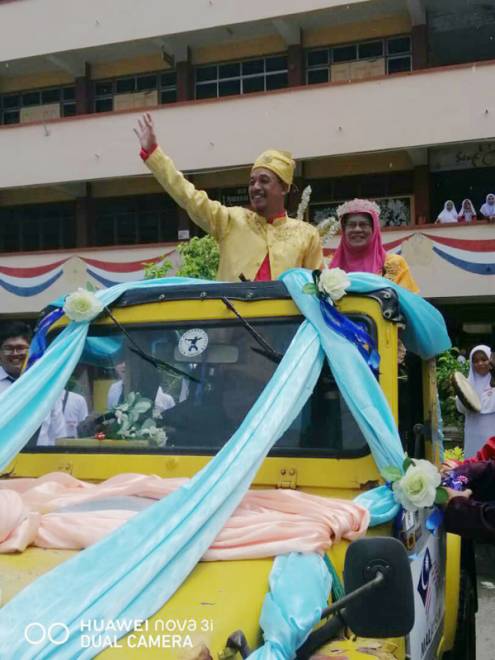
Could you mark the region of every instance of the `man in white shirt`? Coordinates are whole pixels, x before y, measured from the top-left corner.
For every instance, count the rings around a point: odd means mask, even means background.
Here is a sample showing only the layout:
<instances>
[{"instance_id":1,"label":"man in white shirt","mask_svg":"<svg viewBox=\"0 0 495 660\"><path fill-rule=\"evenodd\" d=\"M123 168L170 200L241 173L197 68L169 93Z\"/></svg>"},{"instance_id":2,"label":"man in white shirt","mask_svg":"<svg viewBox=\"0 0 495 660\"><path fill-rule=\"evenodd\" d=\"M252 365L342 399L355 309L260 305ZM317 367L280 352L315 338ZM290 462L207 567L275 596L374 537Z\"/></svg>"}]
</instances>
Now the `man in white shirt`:
<instances>
[{"instance_id":1,"label":"man in white shirt","mask_svg":"<svg viewBox=\"0 0 495 660\"><path fill-rule=\"evenodd\" d=\"M14 381L19 378L28 352L31 338L31 330L26 323L19 321L14 321L3 326L0 330L0 393L10 387ZM52 409L40 428L37 444L54 445L56 437L64 437L68 434L60 400Z\"/></svg>"},{"instance_id":2,"label":"man in white shirt","mask_svg":"<svg viewBox=\"0 0 495 660\"><path fill-rule=\"evenodd\" d=\"M88 416L88 407L85 398L80 394L65 389L62 396L62 410L66 425L67 437L77 437L77 425Z\"/></svg>"},{"instance_id":3,"label":"man in white shirt","mask_svg":"<svg viewBox=\"0 0 495 660\"><path fill-rule=\"evenodd\" d=\"M107 396L107 408L111 409L123 402L123 386L126 366L124 361L115 365L115 371L120 378L110 386ZM163 391L159 386L155 398L155 411L157 414L174 407L176 405L173 397Z\"/></svg>"},{"instance_id":4,"label":"man in white shirt","mask_svg":"<svg viewBox=\"0 0 495 660\"><path fill-rule=\"evenodd\" d=\"M31 331L29 327L26 323L19 321L16 321L5 324L0 330L0 393L5 390L20 376L25 359L27 355L31 338Z\"/></svg>"},{"instance_id":5,"label":"man in white shirt","mask_svg":"<svg viewBox=\"0 0 495 660\"><path fill-rule=\"evenodd\" d=\"M41 426L37 441L37 446L54 446L56 438L63 437L73 438L77 437L77 430L78 424L88 416L88 407L86 401L82 395L72 392L68 390L64 390L49 414Z\"/></svg>"}]
</instances>

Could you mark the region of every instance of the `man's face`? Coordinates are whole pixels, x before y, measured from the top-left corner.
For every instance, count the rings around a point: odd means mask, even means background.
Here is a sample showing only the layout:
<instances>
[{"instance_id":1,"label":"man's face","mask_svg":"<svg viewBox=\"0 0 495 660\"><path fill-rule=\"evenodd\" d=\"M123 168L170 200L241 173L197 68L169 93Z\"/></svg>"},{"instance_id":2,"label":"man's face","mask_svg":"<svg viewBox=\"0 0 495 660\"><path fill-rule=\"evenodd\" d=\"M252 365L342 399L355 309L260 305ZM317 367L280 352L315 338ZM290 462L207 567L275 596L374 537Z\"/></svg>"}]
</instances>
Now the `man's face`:
<instances>
[{"instance_id":1,"label":"man's face","mask_svg":"<svg viewBox=\"0 0 495 660\"><path fill-rule=\"evenodd\" d=\"M287 192L287 187L274 173L267 169L263 168L256 168L251 172L248 189L249 197L252 208L260 215L267 216L275 209L284 208L285 195Z\"/></svg>"},{"instance_id":2,"label":"man's face","mask_svg":"<svg viewBox=\"0 0 495 660\"><path fill-rule=\"evenodd\" d=\"M20 374L28 351L29 345L28 341L24 337L19 336L6 338L0 347L0 364L10 376L17 378Z\"/></svg>"},{"instance_id":3,"label":"man's face","mask_svg":"<svg viewBox=\"0 0 495 660\"><path fill-rule=\"evenodd\" d=\"M345 237L348 243L351 247L362 248L366 246L370 243L372 236L372 222L370 217L365 214L351 214L346 217L343 224Z\"/></svg>"}]
</instances>

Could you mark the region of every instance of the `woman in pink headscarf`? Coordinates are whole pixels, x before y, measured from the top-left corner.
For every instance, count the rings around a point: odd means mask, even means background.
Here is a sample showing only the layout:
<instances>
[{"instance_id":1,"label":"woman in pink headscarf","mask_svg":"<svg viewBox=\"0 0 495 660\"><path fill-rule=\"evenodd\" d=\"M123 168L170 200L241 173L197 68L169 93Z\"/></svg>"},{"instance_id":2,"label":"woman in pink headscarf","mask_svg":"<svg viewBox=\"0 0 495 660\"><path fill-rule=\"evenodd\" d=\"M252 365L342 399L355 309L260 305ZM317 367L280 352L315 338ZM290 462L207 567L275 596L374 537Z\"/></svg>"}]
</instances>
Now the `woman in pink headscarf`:
<instances>
[{"instance_id":1,"label":"woman in pink headscarf","mask_svg":"<svg viewBox=\"0 0 495 660\"><path fill-rule=\"evenodd\" d=\"M333 268L338 267L348 272L367 272L383 276L411 291L417 293L419 289L411 274L408 264L402 256L394 254L387 254L382 245L380 225L380 210L377 204L368 200L355 199L339 206L337 212L342 228L342 238L329 266Z\"/></svg>"}]
</instances>

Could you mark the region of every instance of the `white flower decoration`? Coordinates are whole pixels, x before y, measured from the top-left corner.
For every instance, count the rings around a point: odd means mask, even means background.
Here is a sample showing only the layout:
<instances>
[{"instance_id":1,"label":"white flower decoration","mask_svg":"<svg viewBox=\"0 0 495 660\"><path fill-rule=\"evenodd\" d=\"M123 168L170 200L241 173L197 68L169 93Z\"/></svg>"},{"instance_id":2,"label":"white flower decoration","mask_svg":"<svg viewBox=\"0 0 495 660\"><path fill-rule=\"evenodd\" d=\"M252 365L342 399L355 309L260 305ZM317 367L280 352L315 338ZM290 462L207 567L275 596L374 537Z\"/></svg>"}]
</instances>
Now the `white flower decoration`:
<instances>
[{"instance_id":1,"label":"white flower decoration","mask_svg":"<svg viewBox=\"0 0 495 660\"><path fill-rule=\"evenodd\" d=\"M103 306L97 297L91 292L80 287L78 290L66 297L63 309L66 315L73 321L79 322L90 321L103 311Z\"/></svg>"},{"instance_id":2,"label":"white flower decoration","mask_svg":"<svg viewBox=\"0 0 495 660\"><path fill-rule=\"evenodd\" d=\"M441 477L437 468L427 460L415 460L413 464L409 466L404 476L399 480L394 482L392 486L395 498L407 511L413 512L423 508L430 507L434 504L438 488L441 483Z\"/></svg>"},{"instance_id":3,"label":"white flower decoration","mask_svg":"<svg viewBox=\"0 0 495 660\"><path fill-rule=\"evenodd\" d=\"M301 196L301 200L298 206L296 215L296 219L303 221L305 213L310 201L312 189L309 185L305 187Z\"/></svg>"},{"instance_id":4,"label":"white flower decoration","mask_svg":"<svg viewBox=\"0 0 495 660\"><path fill-rule=\"evenodd\" d=\"M164 429L163 428L159 428L154 425L151 425L141 430L141 436L148 436L151 443L159 447L163 447L166 445L168 437Z\"/></svg>"},{"instance_id":5,"label":"white flower decoration","mask_svg":"<svg viewBox=\"0 0 495 660\"><path fill-rule=\"evenodd\" d=\"M334 268L332 269L324 269L321 273L318 280L318 287L319 291L328 296L332 302L336 302L345 296L347 288L350 286L350 282L345 271L339 268Z\"/></svg>"}]
</instances>

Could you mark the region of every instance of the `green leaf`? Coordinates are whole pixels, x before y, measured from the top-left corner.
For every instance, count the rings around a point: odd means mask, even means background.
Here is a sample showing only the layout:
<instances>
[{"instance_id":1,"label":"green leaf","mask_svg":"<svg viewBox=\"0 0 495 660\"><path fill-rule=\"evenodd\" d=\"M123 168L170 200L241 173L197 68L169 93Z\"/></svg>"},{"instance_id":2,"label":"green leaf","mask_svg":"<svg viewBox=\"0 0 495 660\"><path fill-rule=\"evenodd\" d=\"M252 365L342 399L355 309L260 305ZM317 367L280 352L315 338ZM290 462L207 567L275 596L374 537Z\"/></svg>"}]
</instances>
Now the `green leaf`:
<instances>
[{"instance_id":1,"label":"green leaf","mask_svg":"<svg viewBox=\"0 0 495 660\"><path fill-rule=\"evenodd\" d=\"M389 482L393 482L398 480L402 477L402 473L400 469L394 466L386 466L381 472L384 479Z\"/></svg>"},{"instance_id":2,"label":"green leaf","mask_svg":"<svg viewBox=\"0 0 495 660\"><path fill-rule=\"evenodd\" d=\"M436 490L435 504L446 504L448 501L448 494L446 489L442 487L438 487Z\"/></svg>"},{"instance_id":3,"label":"green leaf","mask_svg":"<svg viewBox=\"0 0 495 660\"><path fill-rule=\"evenodd\" d=\"M152 402L146 398L142 398L137 401L136 402L133 407L133 413L137 415L138 416L145 413L149 410L150 410L152 406Z\"/></svg>"},{"instance_id":4,"label":"green leaf","mask_svg":"<svg viewBox=\"0 0 495 660\"><path fill-rule=\"evenodd\" d=\"M414 466L415 464L413 460L408 456L405 457L403 464L403 468L404 474L410 466Z\"/></svg>"},{"instance_id":5,"label":"green leaf","mask_svg":"<svg viewBox=\"0 0 495 660\"><path fill-rule=\"evenodd\" d=\"M311 294L313 295L317 293L317 289L315 284L313 283L306 283L303 287L302 291L306 294Z\"/></svg>"}]
</instances>

